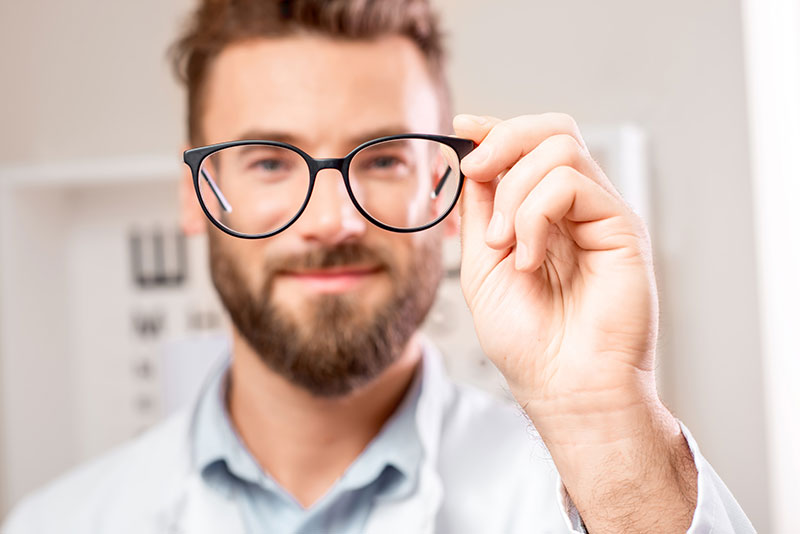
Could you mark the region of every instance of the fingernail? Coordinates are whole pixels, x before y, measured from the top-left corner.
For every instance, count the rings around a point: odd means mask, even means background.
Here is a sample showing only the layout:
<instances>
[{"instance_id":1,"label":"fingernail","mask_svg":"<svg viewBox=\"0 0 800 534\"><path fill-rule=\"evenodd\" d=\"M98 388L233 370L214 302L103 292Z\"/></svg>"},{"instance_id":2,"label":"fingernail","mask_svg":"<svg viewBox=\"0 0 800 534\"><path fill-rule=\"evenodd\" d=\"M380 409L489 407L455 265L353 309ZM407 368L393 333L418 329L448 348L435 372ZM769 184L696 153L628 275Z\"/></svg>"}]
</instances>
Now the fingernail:
<instances>
[{"instance_id":1,"label":"fingernail","mask_svg":"<svg viewBox=\"0 0 800 534\"><path fill-rule=\"evenodd\" d=\"M499 212L495 212L492 217L488 226L486 234L486 242L493 242L498 240L502 237L503 225L503 215Z\"/></svg>"},{"instance_id":2,"label":"fingernail","mask_svg":"<svg viewBox=\"0 0 800 534\"><path fill-rule=\"evenodd\" d=\"M462 162L462 165L473 166L473 167L481 165L485 161L486 161L490 153L490 147L485 145L481 145L467 155Z\"/></svg>"},{"instance_id":3,"label":"fingernail","mask_svg":"<svg viewBox=\"0 0 800 534\"><path fill-rule=\"evenodd\" d=\"M518 270L526 268L528 266L530 259L530 252L528 248L525 244L521 242L517 242L515 249L516 258L515 259L515 265Z\"/></svg>"}]
</instances>

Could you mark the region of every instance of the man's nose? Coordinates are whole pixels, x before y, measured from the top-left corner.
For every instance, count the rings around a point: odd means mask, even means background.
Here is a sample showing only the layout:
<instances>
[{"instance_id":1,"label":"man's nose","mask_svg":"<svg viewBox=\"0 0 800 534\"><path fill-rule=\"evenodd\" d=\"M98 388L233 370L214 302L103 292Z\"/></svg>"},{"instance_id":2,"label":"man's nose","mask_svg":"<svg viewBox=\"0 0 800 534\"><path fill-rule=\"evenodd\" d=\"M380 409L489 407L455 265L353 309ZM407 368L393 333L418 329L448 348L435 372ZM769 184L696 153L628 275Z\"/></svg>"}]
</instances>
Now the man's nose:
<instances>
[{"instance_id":1,"label":"man's nose","mask_svg":"<svg viewBox=\"0 0 800 534\"><path fill-rule=\"evenodd\" d=\"M367 222L354 206L347 192L342 175L338 170L330 169L323 169L318 172L311 197L306 208L295 224L304 239L316 241L324 244L331 245L361 236L366 230Z\"/></svg>"}]
</instances>

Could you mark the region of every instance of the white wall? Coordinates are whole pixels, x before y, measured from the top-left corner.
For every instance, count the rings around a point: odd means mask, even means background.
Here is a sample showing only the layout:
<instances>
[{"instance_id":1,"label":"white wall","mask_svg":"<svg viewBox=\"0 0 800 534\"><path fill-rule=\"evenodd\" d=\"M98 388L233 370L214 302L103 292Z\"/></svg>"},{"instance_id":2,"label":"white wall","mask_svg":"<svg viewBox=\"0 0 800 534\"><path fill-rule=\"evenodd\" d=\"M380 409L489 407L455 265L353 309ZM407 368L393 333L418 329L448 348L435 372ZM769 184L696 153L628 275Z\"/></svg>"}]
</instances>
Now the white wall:
<instances>
[{"instance_id":1,"label":"white wall","mask_svg":"<svg viewBox=\"0 0 800 534\"><path fill-rule=\"evenodd\" d=\"M661 362L665 397L675 412L689 425L707 456L725 479L760 531L769 531L763 401L754 259L754 239L739 3L728 0L645 2L634 0L561 0L557 2L440 0L450 32L453 61L451 70L457 110L503 116L553 110L569 112L581 122L596 124L634 121L649 133L653 181L654 236L662 301ZM0 48L13 52L0 55L4 105L0 107L0 162L32 163L104 155L178 152L182 139L182 100L164 62L164 49L189 1L103 2L99 0L50 1L46 2L0 2Z\"/></svg>"},{"instance_id":2,"label":"white wall","mask_svg":"<svg viewBox=\"0 0 800 534\"><path fill-rule=\"evenodd\" d=\"M32 162L69 160L90 157L173 151L178 154L182 139L182 95L170 74L165 58L166 46L175 35L182 16L192 3L188 0L120 2L106 2L99 0L35 0L23 2L0 1L0 46L5 52L0 56L3 104L0 108L0 162Z\"/></svg>"},{"instance_id":3,"label":"white wall","mask_svg":"<svg viewBox=\"0 0 800 534\"><path fill-rule=\"evenodd\" d=\"M0 166L70 162L87 158L148 154L172 154L179 169L183 127L182 93L170 75L164 53L190 3L186 1L105 2L100 0L0 2L0 71L2 75L0 122ZM4 285L0 290L5 330L0 333L0 346L15 348L27 336L26 349L37 358L13 358L13 354L0 352L0 518L22 491L46 481L81 459L81 442L73 410L80 397L72 387L75 364L65 360L64 340L70 338L65 310L67 258L62 241L69 237L69 230L58 224L77 206L69 202L69 192L57 190L42 195L33 189L16 197L17 209L36 205L37 212L16 212L1 204L0 243L19 243L11 248L21 251L12 262L0 257ZM46 279L46 283L31 291L30 284L10 285L9 281L27 279ZM8 309L7 302L27 302L23 309ZM47 244L43 247L31 246L28 238ZM25 459L25 468L7 459ZM56 237L47 240L41 237L47 231Z\"/></svg>"},{"instance_id":4,"label":"white wall","mask_svg":"<svg viewBox=\"0 0 800 534\"><path fill-rule=\"evenodd\" d=\"M796 310L800 299L800 239L797 221L797 202L800 197L800 161L796 158L800 140L800 3L796 0L745 0L743 4L747 55L753 160L754 198L758 243L760 304L767 413L768 452L770 472L772 531L783 534L797 531L797 504L800 498L800 420L797 416L800 394L797 384L800 377L800 339L797 335L798 314Z\"/></svg>"}]
</instances>

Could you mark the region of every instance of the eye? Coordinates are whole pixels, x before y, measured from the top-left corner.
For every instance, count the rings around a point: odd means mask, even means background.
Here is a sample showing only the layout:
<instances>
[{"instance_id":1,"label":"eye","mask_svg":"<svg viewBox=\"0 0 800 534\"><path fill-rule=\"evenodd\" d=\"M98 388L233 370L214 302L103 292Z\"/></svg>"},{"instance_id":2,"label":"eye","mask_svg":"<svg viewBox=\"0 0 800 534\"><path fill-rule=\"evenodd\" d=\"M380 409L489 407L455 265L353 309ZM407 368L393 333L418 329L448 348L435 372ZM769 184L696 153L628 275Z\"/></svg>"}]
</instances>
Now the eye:
<instances>
[{"instance_id":1,"label":"eye","mask_svg":"<svg viewBox=\"0 0 800 534\"><path fill-rule=\"evenodd\" d=\"M392 156L380 156L373 159L372 166L378 168L386 169L401 165L402 163L400 159Z\"/></svg>"},{"instance_id":2,"label":"eye","mask_svg":"<svg viewBox=\"0 0 800 534\"><path fill-rule=\"evenodd\" d=\"M296 161L281 156L269 155L264 154L259 157L254 158L246 164L245 172L247 176L255 180L265 183L276 183L299 177L300 167Z\"/></svg>"},{"instance_id":3,"label":"eye","mask_svg":"<svg viewBox=\"0 0 800 534\"><path fill-rule=\"evenodd\" d=\"M401 173L406 171L408 167L406 160L404 158L392 155L376 155L363 162L361 166L363 170L375 172L384 172Z\"/></svg>"},{"instance_id":4,"label":"eye","mask_svg":"<svg viewBox=\"0 0 800 534\"><path fill-rule=\"evenodd\" d=\"M286 162L279 159L262 159L253 163L252 165L259 170L261 170L273 172L278 171L286 167Z\"/></svg>"}]
</instances>

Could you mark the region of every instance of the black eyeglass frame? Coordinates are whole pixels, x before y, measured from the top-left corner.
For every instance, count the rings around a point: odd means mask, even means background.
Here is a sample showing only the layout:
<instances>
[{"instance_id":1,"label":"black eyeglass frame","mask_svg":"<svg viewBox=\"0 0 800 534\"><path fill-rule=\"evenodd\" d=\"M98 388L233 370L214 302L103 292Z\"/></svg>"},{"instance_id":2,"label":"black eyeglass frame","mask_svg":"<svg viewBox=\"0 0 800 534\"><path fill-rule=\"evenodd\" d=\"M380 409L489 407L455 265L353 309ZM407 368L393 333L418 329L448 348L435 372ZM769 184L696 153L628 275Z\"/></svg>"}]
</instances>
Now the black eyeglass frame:
<instances>
[{"instance_id":1,"label":"black eyeglass frame","mask_svg":"<svg viewBox=\"0 0 800 534\"><path fill-rule=\"evenodd\" d=\"M208 219L219 229L232 236L245 239L259 239L271 237L283 231L296 222L306 208L311 197L318 172L324 169L335 169L339 171L344 181L349 198L358 211L371 223L385 230L400 233L410 233L428 229L439 223L449 215L457 203L463 188L464 176L459 168L459 181L456 193L450 206L435 220L420 227L408 228L399 228L382 223L370 215L357 201L350 185L349 168L351 161L358 152L366 148L383 142L406 139L418 139L439 142L453 149L460 161L476 147L472 140L442 135L409 133L376 138L363 143L342 158L314 158L291 144L276 141L262 140L242 140L221 143L189 149L184 152L184 161L191 169L194 188L201 207ZM200 187L201 166L204 160L215 152L228 148L244 145L273 146L290 150L301 156L309 167L309 185L303 204L291 220L276 230L260 234L245 234L226 227L212 215L204 202ZM220 204L225 208L224 199L213 181L205 177ZM440 190L449 175L449 168L435 189Z\"/></svg>"}]
</instances>

